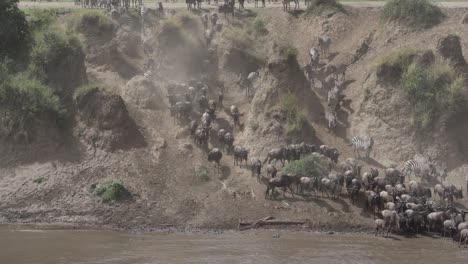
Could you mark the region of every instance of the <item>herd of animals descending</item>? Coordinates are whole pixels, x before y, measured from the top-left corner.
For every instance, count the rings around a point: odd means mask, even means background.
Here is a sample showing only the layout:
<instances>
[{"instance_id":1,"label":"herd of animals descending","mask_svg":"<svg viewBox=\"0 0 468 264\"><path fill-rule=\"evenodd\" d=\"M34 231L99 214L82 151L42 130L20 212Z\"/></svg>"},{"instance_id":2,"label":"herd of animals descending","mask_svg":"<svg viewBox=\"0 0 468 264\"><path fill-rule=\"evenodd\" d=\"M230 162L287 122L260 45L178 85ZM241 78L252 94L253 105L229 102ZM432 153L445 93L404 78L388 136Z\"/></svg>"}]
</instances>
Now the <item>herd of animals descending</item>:
<instances>
[{"instance_id":1,"label":"herd of animals descending","mask_svg":"<svg viewBox=\"0 0 468 264\"><path fill-rule=\"evenodd\" d=\"M375 235L397 231L408 233L419 233L423 231L440 231L442 236L448 234L462 242L468 240L467 235L468 223L465 218L466 212L454 206L454 201L463 197L463 190L446 181L447 169L440 166L425 156L418 154L403 164L401 171L394 167L385 169L382 176L377 168L370 168L369 171L361 172L363 166L359 159L349 158L339 164L340 151L336 148L325 145L318 146L304 143L289 145L271 149L264 160L257 158L249 158L249 149L234 145L234 134L222 128L214 129L210 126L216 122L216 112L219 106L223 106L224 86L221 82L217 84L219 91L216 98L209 100L207 93L207 85L202 82L189 81L188 85L182 84L171 84L167 91L178 91L179 94L168 95L172 115L180 122L183 118L190 121L195 105L201 115L200 124L193 120L188 123L189 130L196 143L208 151L208 162L214 162L219 170L223 152L234 155L234 166L243 164L250 167L252 175L257 177L258 182L266 185L265 198L277 199L276 188L282 189L284 197L288 191L293 195L301 195L307 198L318 197L318 193L336 199L346 195L353 204L361 203L371 215L378 218L375 222ZM308 79L313 83L315 78L322 81L322 87L328 89L327 106L333 113L338 105L338 83L345 79L345 65L327 65L319 67L317 56L326 56L332 40L328 37L320 37L318 48L312 48L310 62L304 69ZM318 177L307 175L294 175L277 172L276 163L283 165L301 159L308 155L316 155L328 159L330 163L329 174ZM349 143L358 158L369 159L375 143L373 137L353 137ZM242 88L246 90L246 95L251 96L254 91L255 81L259 76L258 72L252 72L245 77L241 75L237 83ZM226 110L231 117L234 130L241 129L240 117L242 116L237 106L233 105ZM219 146L208 150L208 144L211 136ZM411 179L411 175L421 178L421 183ZM429 183L440 182L430 188ZM328 88L327 83L332 83L332 88ZM265 166L266 175L261 174ZM201 16L203 21L209 18Z\"/></svg>"},{"instance_id":2,"label":"herd of animals descending","mask_svg":"<svg viewBox=\"0 0 468 264\"><path fill-rule=\"evenodd\" d=\"M207 80L203 81L189 80L187 84L172 82L167 85L170 112L179 125L186 125L195 142L207 151L208 161L215 163L219 171L223 153L234 155L234 166L244 164L250 167L252 174L256 176L259 182L266 185L265 198L278 198L274 188L282 188L284 197L287 190L293 195L301 195L307 198L313 196L317 197L319 192L335 199L346 196L354 203L362 202L369 213L375 216L375 235L398 231L408 233L418 233L424 231L439 231L443 236L448 235L458 239L459 243L468 243L468 223L465 218L466 211L458 209L454 206L454 200L463 198L463 190L446 181L447 170L424 156L418 155L404 163L402 171L395 168L386 168L381 176L378 169L372 168L362 173L362 163L354 158L349 158L338 164L340 153L338 149L324 145L319 146L303 143L279 147L270 150L263 161L253 157L248 165L249 149L235 145L234 131L241 128L241 114L237 106L233 105L227 108L223 107L224 93L224 84L218 80ZM320 63L320 58L327 57L333 40L327 36L318 37L318 45L309 50L310 59L303 72L313 87L320 81L322 90L327 91L325 117L329 129L335 128L337 122L336 113L339 102L341 86L345 78L347 65L341 64L333 65ZM300 159L307 155L318 155L329 159L332 165L329 170L329 174L318 177L284 174L275 167L278 162L283 165ZM369 158L375 142L372 137L353 137L350 145L357 156L365 153L365 158ZM247 96L252 97L255 81L259 76L259 72L251 72L245 76L240 75L237 83L240 88L244 89ZM215 30L208 27L210 21L213 29L218 21L218 15L214 12L210 16L203 14L201 19L205 29L205 38L209 46ZM213 129L212 124L217 122L216 112L223 108L231 118L233 131L229 131L225 128ZM142 1L116 0L77 0L80 5L100 5L104 2L123 6L130 5L138 6ZM227 0L219 9L219 13L225 13L223 8L234 7L234 0ZM413 175L425 180L420 183L409 178ZM208 150L209 140L217 143L216 147ZM441 180L430 189L427 183ZM209 94L215 94L215 99L209 99ZM265 166L266 176L261 174ZM195 120L200 117L200 124Z\"/></svg>"}]
</instances>

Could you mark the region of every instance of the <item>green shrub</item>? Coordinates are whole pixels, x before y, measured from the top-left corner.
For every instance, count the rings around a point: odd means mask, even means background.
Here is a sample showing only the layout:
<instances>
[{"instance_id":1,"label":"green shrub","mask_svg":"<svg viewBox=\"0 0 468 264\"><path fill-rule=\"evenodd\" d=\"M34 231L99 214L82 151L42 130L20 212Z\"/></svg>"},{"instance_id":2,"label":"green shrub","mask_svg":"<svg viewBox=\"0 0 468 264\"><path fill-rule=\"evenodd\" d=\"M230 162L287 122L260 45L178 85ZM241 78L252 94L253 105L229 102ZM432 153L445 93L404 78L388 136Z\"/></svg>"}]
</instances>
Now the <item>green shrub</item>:
<instances>
[{"instance_id":1,"label":"green shrub","mask_svg":"<svg viewBox=\"0 0 468 264\"><path fill-rule=\"evenodd\" d=\"M0 61L5 58L16 59L24 59L23 57L27 52L28 48L30 47L31 41L30 29L23 12L18 8L18 0L2 0L0 3L0 53Z\"/></svg>"},{"instance_id":2,"label":"green shrub","mask_svg":"<svg viewBox=\"0 0 468 264\"><path fill-rule=\"evenodd\" d=\"M414 115L413 122L418 129L424 129L428 128L439 114L445 111L451 113L458 111L463 105L464 78L448 61L441 58L436 58L432 61L425 62L424 66L415 58L421 59L424 55L432 52L412 49L402 49L380 59L378 64L374 66L378 76L381 75L390 75L392 79L388 80L394 84L399 85L405 92L413 108Z\"/></svg>"},{"instance_id":3,"label":"green shrub","mask_svg":"<svg viewBox=\"0 0 468 264\"><path fill-rule=\"evenodd\" d=\"M414 113L414 122L418 129L425 129L432 125L436 115L444 111L452 112L458 110L462 104L462 92L464 88L464 79L447 61L440 59L428 67L413 63L411 64L401 78L401 85L413 107Z\"/></svg>"},{"instance_id":4,"label":"green shrub","mask_svg":"<svg viewBox=\"0 0 468 264\"><path fill-rule=\"evenodd\" d=\"M255 19L252 25L252 30L254 34L256 37L260 37L268 35L269 32L267 28L266 27L265 23L260 19Z\"/></svg>"},{"instance_id":5,"label":"green shrub","mask_svg":"<svg viewBox=\"0 0 468 264\"><path fill-rule=\"evenodd\" d=\"M5 64L0 64L0 112L1 110L0 121L2 126L6 131L11 132L25 130L34 117L42 113L49 113L54 115L57 119L63 117L65 113L59 98L50 87L44 85L36 79L32 78L25 73L12 74L7 71Z\"/></svg>"},{"instance_id":6,"label":"green shrub","mask_svg":"<svg viewBox=\"0 0 468 264\"><path fill-rule=\"evenodd\" d=\"M97 195L102 198L103 202L107 202L116 201L120 200L130 194L127 190L123 185L121 181L108 180L98 185L91 186L91 188L94 192Z\"/></svg>"},{"instance_id":7,"label":"green shrub","mask_svg":"<svg viewBox=\"0 0 468 264\"><path fill-rule=\"evenodd\" d=\"M286 61L287 64L289 65L291 70L296 70L300 67L297 60L298 51L297 50L292 44L288 43L282 43L278 45L278 51L281 58Z\"/></svg>"},{"instance_id":8,"label":"green shrub","mask_svg":"<svg viewBox=\"0 0 468 264\"><path fill-rule=\"evenodd\" d=\"M302 159L291 162L286 165L281 171L282 174L302 175L312 177L323 177L328 175L329 162L321 156L312 154L307 156Z\"/></svg>"},{"instance_id":9,"label":"green shrub","mask_svg":"<svg viewBox=\"0 0 468 264\"><path fill-rule=\"evenodd\" d=\"M306 8L306 14L309 15L320 15L325 11L335 11L339 12L346 13L346 11L343 5L335 0L310 0L311 2L310 6Z\"/></svg>"},{"instance_id":10,"label":"green shrub","mask_svg":"<svg viewBox=\"0 0 468 264\"><path fill-rule=\"evenodd\" d=\"M66 30L62 27L57 25L55 26L51 26L37 34L36 34L34 47L31 53L31 63L29 69L33 76L41 80L46 81L46 73L51 67L55 67L64 61L66 61L76 57L80 57L84 53L82 45L80 40L76 34L69 30Z\"/></svg>"},{"instance_id":11,"label":"green shrub","mask_svg":"<svg viewBox=\"0 0 468 264\"><path fill-rule=\"evenodd\" d=\"M283 114L287 125L286 132L289 135L296 135L300 133L305 128L310 125L306 117L300 110L297 100L295 96L291 94L287 94L280 98L279 107L280 110Z\"/></svg>"},{"instance_id":12,"label":"green shrub","mask_svg":"<svg viewBox=\"0 0 468 264\"><path fill-rule=\"evenodd\" d=\"M195 171L195 181L198 182L206 182L210 181L209 172L208 168L204 166L199 166Z\"/></svg>"},{"instance_id":13,"label":"green shrub","mask_svg":"<svg viewBox=\"0 0 468 264\"><path fill-rule=\"evenodd\" d=\"M428 28L440 23L444 16L440 8L427 0L388 0L385 5L382 13L381 20L385 22L395 22L402 23L410 27L419 29Z\"/></svg>"},{"instance_id":14,"label":"green shrub","mask_svg":"<svg viewBox=\"0 0 468 264\"><path fill-rule=\"evenodd\" d=\"M47 179L41 176L36 178L32 181L35 183L40 184L45 181L47 180Z\"/></svg>"},{"instance_id":15,"label":"green shrub","mask_svg":"<svg viewBox=\"0 0 468 264\"><path fill-rule=\"evenodd\" d=\"M32 31L37 32L45 29L57 21L58 14L57 9L40 9L34 8L36 9L30 9L26 11L28 23Z\"/></svg>"},{"instance_id":16,"label":"green shrub","mask_svg":"<svg viewBox=\"0 0 468 264\"><path fill-rule=\"evenodd\" d=\"M88 85L84 85L76 89L73 96L74 100L76 100L82 96L86 95L87 94L96 90L100 89L100 87L96 84L86 84Z\"/></svg>"},{"instance_id":17,"label":"green shrub","mask_svg":"<svg viewBox=\"0 0 468 264\"><path fill-rule=\"evenodd\" d=\"M96 26L101 31L108 31L113 29L113 24L112 19L103 12L104 11L98 10L81 9L77 11L74 11L71 17L71 21L73 26L76 30L84 30L91 24Z\"/></svg>"},{"instance_id":18,"label":"green shrub","mask_svg":"<svg viewBox=\"0 0 468 264\"><path fill-rule=\"evenodd\" d=\"M411 48L402 48L390 54L380 58L377 63L372 66L376 72L378 77L382 78L386 81L393 83L397 83L400 79L402 74L406 71L408 66L412 63L414 57L418 54L423 53L423 51Z\"/></svg>"}]
</instances>

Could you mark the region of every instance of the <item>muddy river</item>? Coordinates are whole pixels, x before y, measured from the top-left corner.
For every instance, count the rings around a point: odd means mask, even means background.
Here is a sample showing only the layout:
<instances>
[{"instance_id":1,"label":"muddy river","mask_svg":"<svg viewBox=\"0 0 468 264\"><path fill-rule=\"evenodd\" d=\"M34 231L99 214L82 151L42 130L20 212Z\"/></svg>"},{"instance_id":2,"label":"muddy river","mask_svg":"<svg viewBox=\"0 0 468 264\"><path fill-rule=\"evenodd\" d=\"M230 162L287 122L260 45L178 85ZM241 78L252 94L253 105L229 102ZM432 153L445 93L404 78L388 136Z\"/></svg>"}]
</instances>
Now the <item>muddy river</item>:
<instances>
[{"instance_id":1,"label":"muddy river","mask_svg":"<svg viewBox=\"0 0 468 264\"><path fill-rule=\"evenodd\" d=\"M73 264L104 263L121 264L192 263L324 263L328 264L337 263L422 263L426 264L435 263L468 263L468 249L459 249L455 243L448 240L427 237L411 238L394 237L390 238L376 238L367 235L335 234L331 235L318 233L277 231L225 232L221 234L204 234L154 233L137 235L133 234L104 231L37 230L33 228L24 228L0 227L0 263L11 264Z\"/></svg>"}]
</instances>

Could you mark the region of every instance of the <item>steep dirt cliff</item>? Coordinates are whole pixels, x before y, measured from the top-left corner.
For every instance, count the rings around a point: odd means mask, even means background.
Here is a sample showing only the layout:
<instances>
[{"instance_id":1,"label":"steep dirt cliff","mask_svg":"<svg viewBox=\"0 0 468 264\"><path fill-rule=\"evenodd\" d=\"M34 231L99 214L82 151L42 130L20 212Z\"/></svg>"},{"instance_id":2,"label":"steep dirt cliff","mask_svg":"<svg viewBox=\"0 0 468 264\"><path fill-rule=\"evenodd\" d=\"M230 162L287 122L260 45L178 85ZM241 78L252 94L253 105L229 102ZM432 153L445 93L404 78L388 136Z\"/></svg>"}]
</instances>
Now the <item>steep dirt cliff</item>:
<instances>
[{"instance_id":1,"label":"steep dirt cliff","mask_svg":"<svg viewBox=\"0 0 468 264\"><path fill-rule=\"evenodd\" d=\"M97 29L93 21L87 21L80 31L86 45L86 78L105 87L105 91L96 91L77 101L78 113L72 136L45 145L43 149L27 144L10 144L0 152L0 222L61 223L128 228L157 228L171 225L183 228L235 228L239 219L254 220L271 215L281 219L310 219L312 227L338 228L369 227L373 220L363 209L363 201L354 206L346 199L288 197L284 200L264 199L265 186L257 181L246 167L233 166L233 157L224 152L219 172L207 160L207 150L195 143L188 133L188 123L178 122L171 116L166 95L175 93L169 84L179 82L202 81L209 84L208 97L217 100L220 92L224 94L223 106L219 108L214 128L234 131L235 145L247 146L252 157L265 158L268 150L286 144L303 142L335 146L341 151L341 160L354 156L348 142L352 136L373 136L376 143L370 160L362 160L365 168L399 165L416 153L431 154L439 161L448 165L450 172L448 179L461 186L466 170L466 119L463 112L423 137L412 128L410 104L398 88L380 85L371 66L381 56L401 47L430 48L437 50L438 41L452 31L460 32L461 48L465 52L468 47L466 25L459 23L466 10L446 9L447 19L439 25L427 31L413 31L393 25L379 27L379 8L347 8L347 14L333 13L317 17L287 13L275 9L258 12L244 12L241 16L226 19L222 15L219 22L224 26L215 29L210 44L206 43L206 33L198 14L189 14L184 11L170 11L164 19L151 12L143 21L134 16L113 14L113 28ZM310 48L317 45L317 37L328 34L333 40L330 54L323 64L348 64L346 78L341 87L343 96L338 113L338 127L334 130L328 129L325 119L326 92L318 84L313 88L301 69L308 61ZM287 122L278 106L285 95L294 96L307 125L296 134L287 134ZM90 188L109 179L120 180L131 194L131 198L106 204ZM238 76L254 70L260 71L253 97L247 97L237 84ZM249 42L238 42L237 33L242 32L252 35L252 24L259 19L263 21L269 34L250 38ZM229 105L237 105L241 113L241 128L235 128L229 112ZM296 48L297 55L292 64L279 51L284 45ZM207 147L220 146L214 136ZM457 201L466 206L468 199ZM198 172L202 169L206 171L202 178Z\"/></svg>"}]
</instances>

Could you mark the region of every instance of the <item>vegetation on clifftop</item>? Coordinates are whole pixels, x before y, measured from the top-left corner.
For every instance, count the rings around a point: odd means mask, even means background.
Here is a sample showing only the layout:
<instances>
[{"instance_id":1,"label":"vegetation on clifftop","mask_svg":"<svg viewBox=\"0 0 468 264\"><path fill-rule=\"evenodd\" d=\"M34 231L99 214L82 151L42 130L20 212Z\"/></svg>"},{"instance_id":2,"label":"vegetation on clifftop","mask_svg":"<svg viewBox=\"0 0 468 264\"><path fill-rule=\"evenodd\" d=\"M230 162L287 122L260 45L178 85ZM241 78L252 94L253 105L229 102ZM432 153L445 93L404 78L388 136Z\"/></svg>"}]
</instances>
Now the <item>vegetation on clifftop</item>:
<instances>
[{"instance_id":1,"label":"vegetation on clifftop","mask_svg":"<svg viewBox=\"0 0 468 264\"><path fill-rule=\"evenodd\" d=\"M418 129L425 129L431 126L438 116L444 113L449 115L459 110L463 105L463 98L462 93L465 88L463 75L448 61L434 55L429 49L424 51L413 49L400 49L381 59L376 65L377 76L386 82L389 82L399 86L405 93L412 106L414 115L413 122Z\"/></svg>"},{"instance_id":2,"label":"vegetation on clifftop","mask_svg":"<svg viewBox=\"0 0 468 264\"><path fill-rule=\"evenodd\" d=\"M444 15L439 7L427 0L390 0L386 2L383 10L381 18L383 22L397 22L413 28L422 29L431 27L441 22L444 17Z\"/></svg>"}]
</instances>

